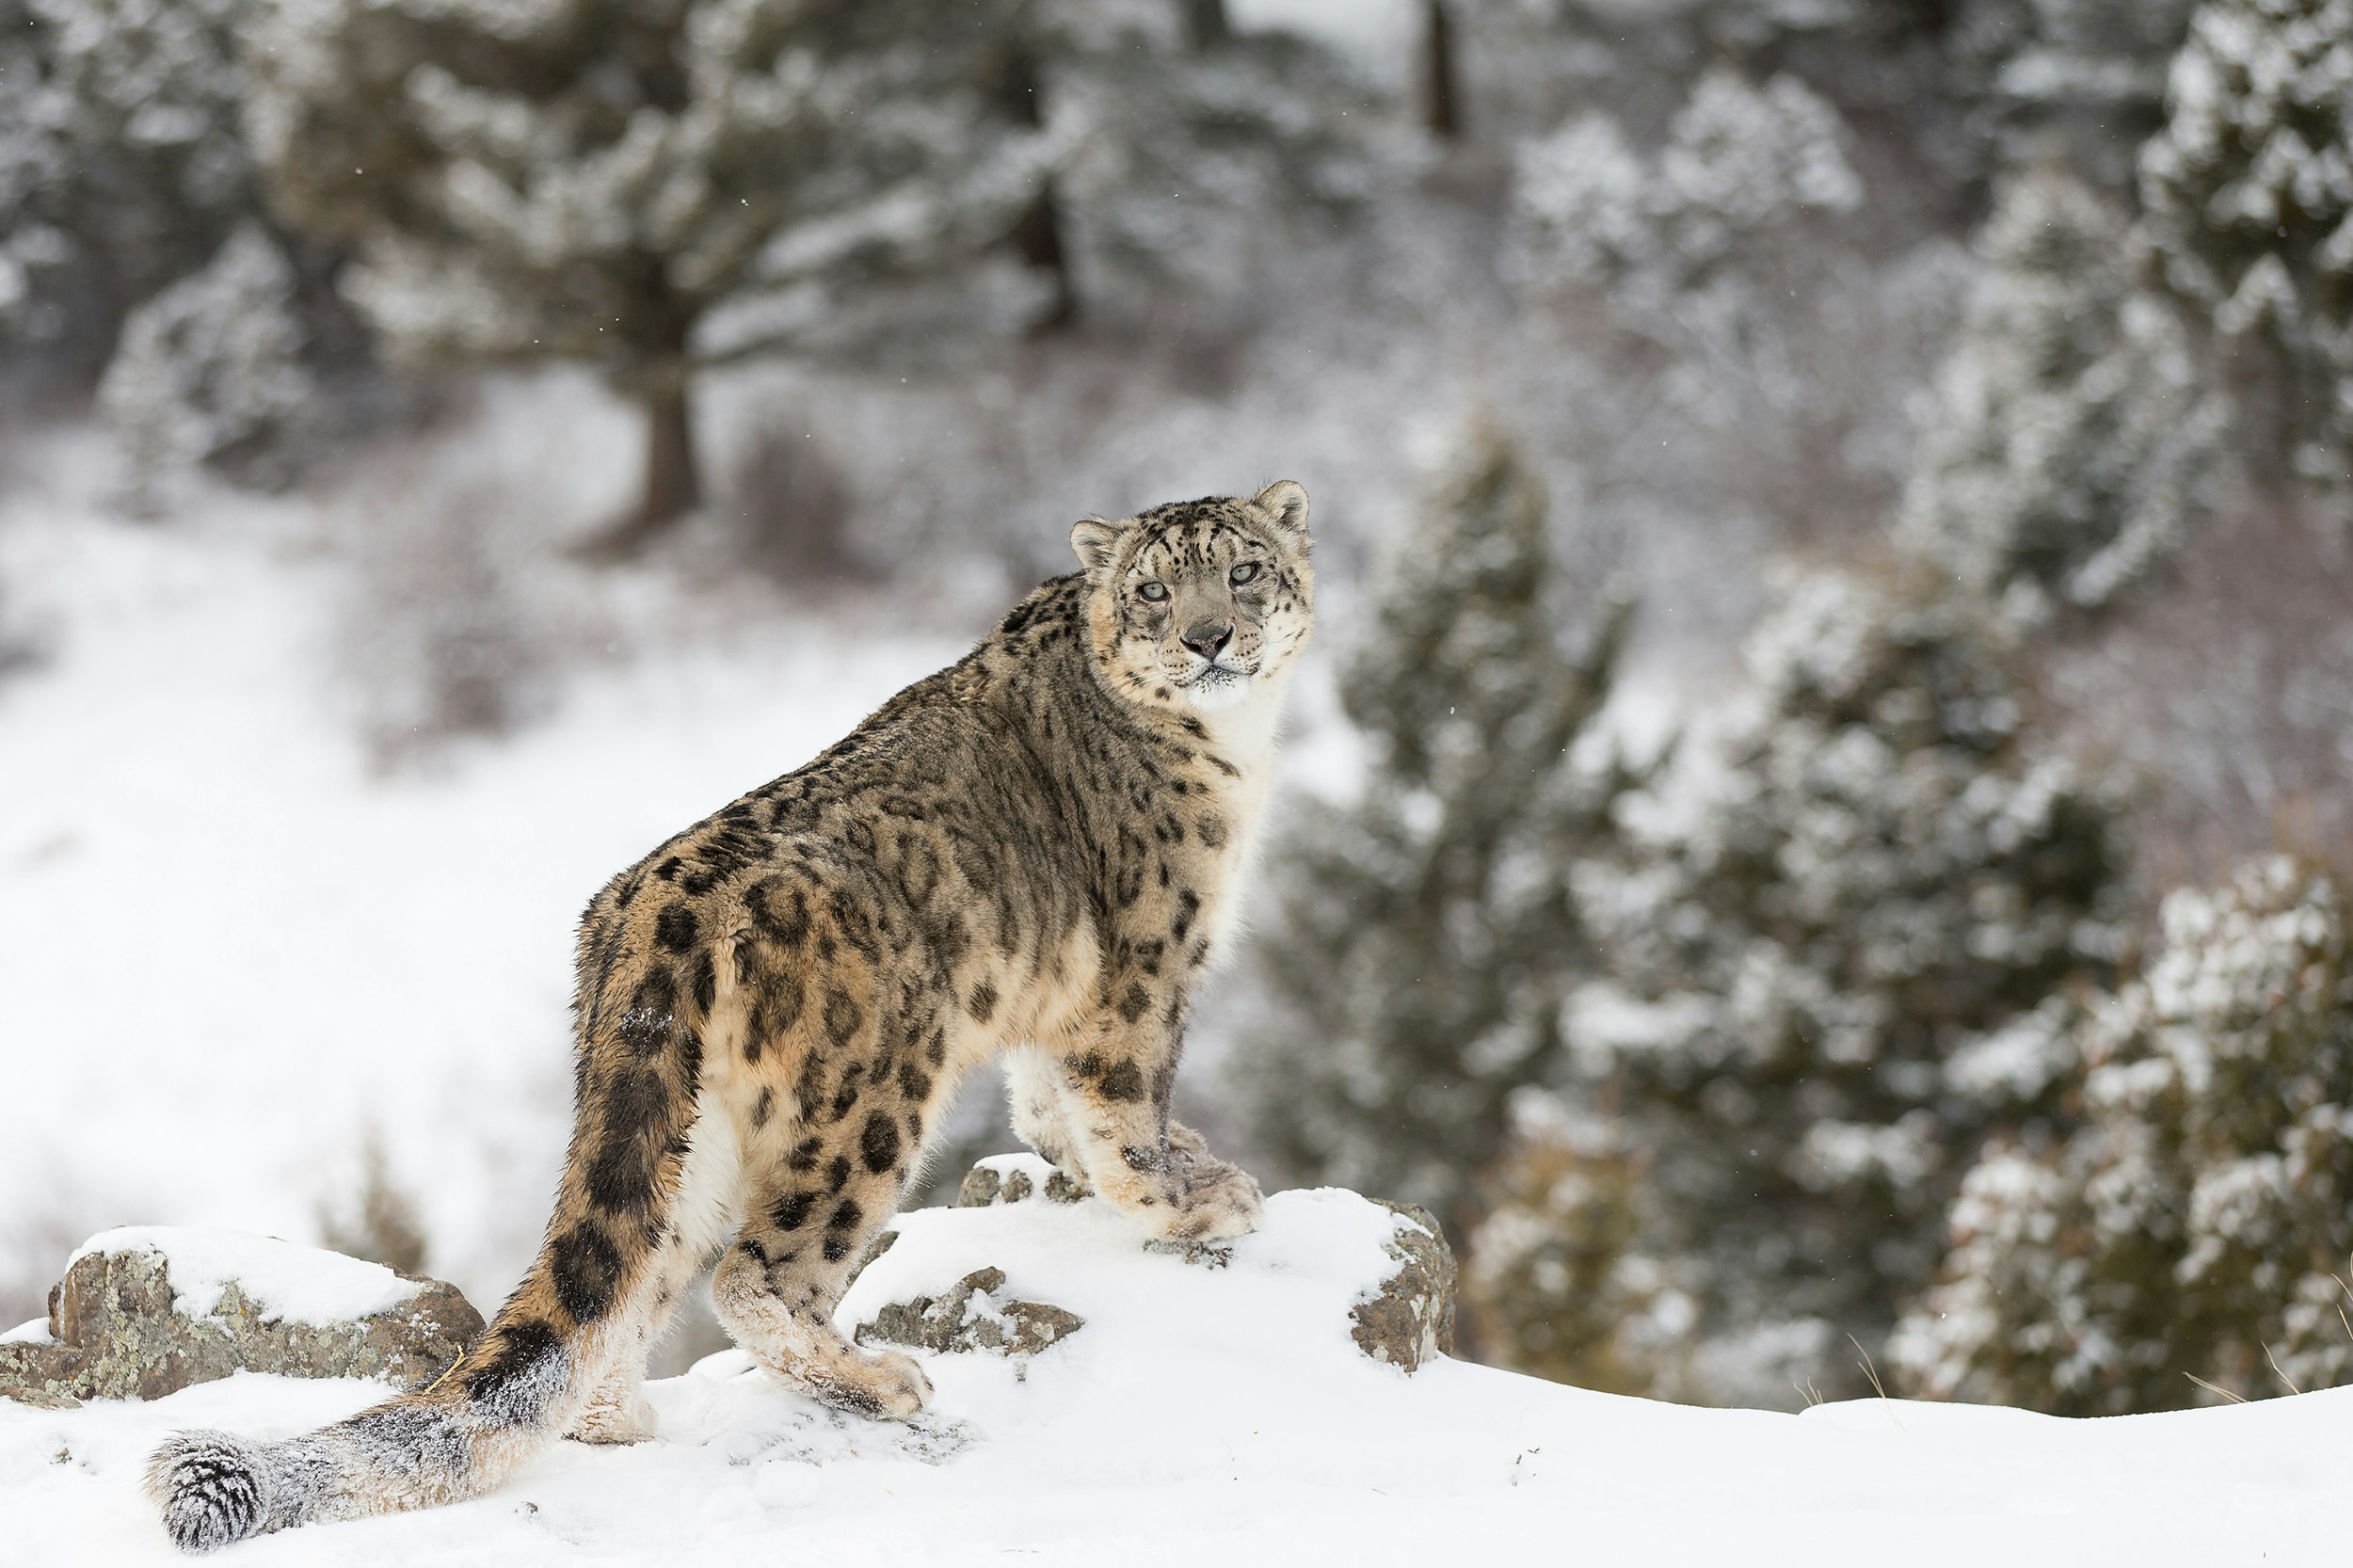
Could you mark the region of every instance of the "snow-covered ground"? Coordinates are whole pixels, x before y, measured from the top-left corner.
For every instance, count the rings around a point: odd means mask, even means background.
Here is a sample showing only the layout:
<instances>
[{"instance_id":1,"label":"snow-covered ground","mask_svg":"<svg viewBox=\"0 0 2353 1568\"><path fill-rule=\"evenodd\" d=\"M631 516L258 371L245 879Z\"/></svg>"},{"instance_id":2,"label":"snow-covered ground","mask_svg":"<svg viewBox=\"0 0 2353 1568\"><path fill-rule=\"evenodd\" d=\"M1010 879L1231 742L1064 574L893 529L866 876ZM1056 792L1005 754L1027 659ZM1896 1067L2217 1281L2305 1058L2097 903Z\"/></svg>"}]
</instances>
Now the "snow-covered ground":
<instances>
[{"instance_id":1,"label":"snow-covered ground","mask_svg":"<svg viewBox=\"0 0 2353 1568\"><path fill-rule=\"evenodd\" d=\"M492 1496L445 1510L299 1529L232 1547L223 1562L368 1565L611 1562L1223 1564L1240 1568L1461 1562L1859 1564L2318 1563L2341 1559L2353 1389L2181 1414L2075 1422L1979 1408L1866 1400L1785 1414L1695 1409L1595 1394L1448 1360L1410 1376L1365 1358L1348 1337L1347 1307L1379 1278L1389 1215L1350 1193L1277 1193L1265 1224L1221 1270L1142 1252L1123 1220L1096 1204L924 1211L900 1219L901 1240L860 1278L840 1316L846 1325L987 1263L1006 1271L1005 1296L1064 1305L1087 1322L1020 1368L992 1355L920 1353L936 1387L933 1408L908 1427L833 1416L781 1389L730 1351L650 1387L660 1435L627 1450L559 1444ZM0 1408L0 1561L106 1565L176 1560L136 1484L144 1456L167 1432L206 1425L268 1437L308 1429L383 1397L380 1384L239 1375L152 1402L94 1403L67 1413Z\"/></svg>"}]
</instances>

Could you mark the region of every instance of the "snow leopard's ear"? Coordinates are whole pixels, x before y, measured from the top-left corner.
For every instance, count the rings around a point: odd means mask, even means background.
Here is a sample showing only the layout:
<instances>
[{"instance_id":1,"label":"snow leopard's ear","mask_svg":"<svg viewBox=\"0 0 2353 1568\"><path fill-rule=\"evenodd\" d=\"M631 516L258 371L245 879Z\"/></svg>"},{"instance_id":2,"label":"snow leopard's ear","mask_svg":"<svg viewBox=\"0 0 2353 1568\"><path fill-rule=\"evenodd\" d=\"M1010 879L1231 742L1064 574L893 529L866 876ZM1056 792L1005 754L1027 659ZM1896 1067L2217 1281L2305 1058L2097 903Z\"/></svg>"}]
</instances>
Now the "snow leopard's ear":
<instances>
[{"instance_id":1,"label":"snow leopard's ear","mask_svg":"<svg viewBox=\"0 0 2353 1568\"><path fill-rule=\"evenodd\" d=\"M1279 532L1301 543L1307 540L1308 497L1303 486L1293 480L1280 480L1265 488L1254 499L1253 504L1262 512Z\"/></svg>"},{"instance_id":2,"label":"snow leopard's ear","mask_svg":"<svg viewBox=\"0 0 2353 1568\"><path fill-rule=\"evenodd\" d=\"M1110 568L1125 525L1092 516L1080 520L1073 525L1070 536L1071 544L1083 570L1092 577Z\"/></svg>"}]
</instances>

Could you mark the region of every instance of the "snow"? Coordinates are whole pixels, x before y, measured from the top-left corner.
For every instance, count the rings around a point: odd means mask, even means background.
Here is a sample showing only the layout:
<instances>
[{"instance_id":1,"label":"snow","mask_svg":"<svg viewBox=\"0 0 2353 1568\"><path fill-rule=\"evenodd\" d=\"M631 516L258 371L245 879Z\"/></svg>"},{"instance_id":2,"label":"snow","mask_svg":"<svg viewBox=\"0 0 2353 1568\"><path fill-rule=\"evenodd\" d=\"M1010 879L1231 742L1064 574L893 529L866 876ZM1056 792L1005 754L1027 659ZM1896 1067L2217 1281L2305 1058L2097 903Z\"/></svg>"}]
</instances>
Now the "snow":
<instances>
[{"instance_id":1,"label":"snow","mask_svg":"<svg viewBox=\"0 0 2353 1568\"><path fill-rule=\"evenodd\" d=\"M216 1315L225 1287L232 1281L268 1321L289 1320L322 1326L368 1317L406 1302L420 1288L384 1266L229 1228L200 1226L139 1226L112 1229L90 1238L73 1252L67 1265L89 1255L141 1251L165 1256L177 1311L192 1319Z\"/></svg>"},{"instance_id":2,"label":"snow","mask_svg":"<svg viewBox=\"0 0 2353 1568\"><path fill-rule=\"evenodd\" d=\"M326 528L331 503L206 495L167 527L124 522L105 514L112 468L88 432L19 448L23 466L0 512L0 575L47 658L0 687L0 970L9 977L9 1096L42 1113L15 1118L0 1146L0 1247L41 1262L17 1288L43 1290L73 1240L112 1224L225 1224L308 1240L320 1208L356 1186L362 1133L379 1129L394 1183L419 1198L432 1271L484 1301L504 1296L536 1245L568 1128L571 947L578 912L602 882L671 834L830 744L897 688L952 661L968 645L952 632L813 614L796 622L735 614L725 597L696 605L649 573L619 576L594 607L599 633L637 651L569 669L545 717L497 744L458 742L436 765L386 776L373 769L339 659L362 568ZM546 478L546 510L577 516L573 486L594 489L627 424L543 380L523 390L559 419L486 422L485 440L520 442L513 460Z\"/></svg>"},{"instance_id":3,"label":"snow","mask_svg":"<svg viewBox=\"0 0 2353 1568\"><path fill-rule=\"evenodd\" d=\"M1078 1310L1086 1326L1018 1368L993 1355L918 1352L937 1391L932 1409L909 1426L836 1416L784 1391L728 1351L648 1388L661 1433L634 1448L557 1445L495 1495L444 1510L305 1528L234 1547L235 1562L330 1565L736 1562L831 1563L1276 1564L1535 1560L1869 1564L2317 1562L2336 1558L2345 1496L2340 1452L2353 1389L2174 1415L2073 1421L1984 1408L1866 1400L1788 1414L1692 1408L1597 1394L1447 1360L1410 1376L1360 1356L1346 1337L1345 1305L1368 1286L1393 1214L1330 1190L1273 1194L1262 1231L1237 1243L1224 1269L1142 1251L1127 1222L1096 1206L1022 1205L911 1214L843 1306L845 1325L892 1292L935 1289L984 1262L1007 1271L1005 1290ZM10 1560L110 1565L177 1562L136 1484L144 1455L164 1433L195 1425L284 1436L381 1399L381 1384L241 1374L152 1402L97 1402L65 1413L0 1405L0 1498Z\"/></svg>"}]
</instances>

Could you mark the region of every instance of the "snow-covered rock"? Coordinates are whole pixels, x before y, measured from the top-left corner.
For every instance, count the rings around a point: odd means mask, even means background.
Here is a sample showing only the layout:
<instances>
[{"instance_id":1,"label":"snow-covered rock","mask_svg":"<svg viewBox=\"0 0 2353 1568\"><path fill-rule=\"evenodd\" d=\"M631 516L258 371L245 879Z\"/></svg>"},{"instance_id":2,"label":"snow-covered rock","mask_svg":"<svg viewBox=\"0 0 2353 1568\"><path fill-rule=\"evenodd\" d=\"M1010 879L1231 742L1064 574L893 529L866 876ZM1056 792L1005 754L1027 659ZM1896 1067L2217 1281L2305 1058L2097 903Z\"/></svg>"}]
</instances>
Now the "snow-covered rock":
<instances>
[{"instance_id":1,"label":"snow-covered rock","mask_svg":"<svg viewBox=\"0 0 2353 1568\"><path fill-rule=\"evenodd\" d=\"M69 1406L89 1399L158 1399L194 1384L250 1371L314 1378L376 1377L402 1388L438 1377L483 1329L483 1319L454 1287L326 1251L235 1231L202 1227L139 1227L103 1232L77 1248L51 1298L48 1320L28 1323L0 1338L0 1396L35 1405Z\"/></svg>"},{"instance_id":2,"label":"snow-covered rock","mask_svg":"<svg viewBox=\"0 0 2353 1568\"><path fill-rule=\"evenodd\" d=\"M1271 1199L1264 1229L1232 1242L1136 1244L1132 1222L1035 1155L1007 1155L983 1160L967 1176L953 1208L911 1211L894 1220L842 1304L840 1320L861 1340L946 1350L985 1349L1020 1356L1039 1352L1100 1318L1144 1322L1176 1306L1213 1321L1260 1320L1274 1338L1306 1344L1353 1343L1360 1353L1410 1373L1452 1350L1456 1269L1436 1221L1420 1208L1380 1203L1335 1189L1281 1193Z\"/></svg>"},{"instance_id":3,"label":"snow-covered rock","mask_svg":"<svg viewBox=\"0 0 2353 1568\"><path fill-rule=\"evenodd\" d=\"M1124 1568L1281 1568L1455 1562L1736 1562L1763 1568L1910 1564L2319 1562L2343 1556L2343 1434L2353 1426L2353 1389L2174 1415L2073 1422L2004 1410L1868 1400L1791 1415L1683 1407L1588 1392L1440 1357L1409 1377L1359 1352L1347 1316L1384 1282L1401 1226L1394 1213L1343 1192L1274 1193L1261 1232L1235 1242L1223 1264L1142 1250L1136 1232L1100 1204L1028 1202L907 1213L844 1304L845 1328L995 1266L1004 1299L1049 1302L1086 1319L1083 1328L1029 1356L914 1351L936 1390L931 1409L908 1424L838 1415L790 1393L732 1350L648 1387L658 1434L629 1448L554 1444L495 1494L426 1512L312 1527L234 1547L237 1562L399 1568L421 1562L506 1568L706 1562L1122 1564ZM96 1400L72 1410L0 1405L0 1562L122 1565L179 1563L138 1484L146 1455L170 1432L209 1426L269 1440L311 1429L382 1400L385 1382L240 1374L151 1400Z\"/></svg>"}]
</instances>

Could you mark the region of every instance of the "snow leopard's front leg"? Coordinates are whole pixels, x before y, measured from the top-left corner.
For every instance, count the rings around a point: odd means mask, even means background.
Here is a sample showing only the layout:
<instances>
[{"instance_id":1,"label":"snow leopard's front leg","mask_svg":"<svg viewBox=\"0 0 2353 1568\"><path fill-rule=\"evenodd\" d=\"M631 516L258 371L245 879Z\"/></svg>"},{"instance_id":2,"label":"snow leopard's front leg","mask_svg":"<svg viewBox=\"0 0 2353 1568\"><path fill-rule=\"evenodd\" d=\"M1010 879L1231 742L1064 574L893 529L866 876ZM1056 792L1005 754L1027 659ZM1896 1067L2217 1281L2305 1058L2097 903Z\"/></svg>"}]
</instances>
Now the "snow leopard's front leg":
<instances>
[{"instance_id":1,"label":"snow leopard's front leg","mask_svg":"<svg viewBox=\"0 0 2353 1568\"><path fill-rule=\"evenodd\" d=\"M1062 1125L1074 1146L1072 1152L1095 1191L1133 1213L1161 1237L1176 1240L1220 1240L1247 1234L1260 1224L1263 1201L1257 1183L1238 1166L1211 1158L1198 1134L1169 1118L1170 1099L1181 1040L1181 1000L1139 1008L1133 991L1121 991L1108 1014L1055 1061L1061 1081Z\"/></svg>"}]
</instances>

